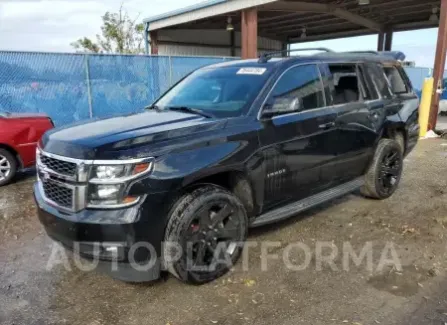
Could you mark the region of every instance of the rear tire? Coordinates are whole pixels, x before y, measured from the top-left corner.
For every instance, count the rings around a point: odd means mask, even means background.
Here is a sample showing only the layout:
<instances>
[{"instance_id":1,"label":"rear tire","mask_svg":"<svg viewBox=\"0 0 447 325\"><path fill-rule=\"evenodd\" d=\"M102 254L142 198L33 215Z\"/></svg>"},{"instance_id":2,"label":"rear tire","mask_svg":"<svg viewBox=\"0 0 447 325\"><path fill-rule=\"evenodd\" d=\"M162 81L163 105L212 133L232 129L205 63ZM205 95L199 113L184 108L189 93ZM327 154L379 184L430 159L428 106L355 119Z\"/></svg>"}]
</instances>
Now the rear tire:
<instances>
[{"instance_id":1,"label":"rear tire","mask_svg":"<svg viewBox=\"0 0 447 325\"><path fill-rule=\"evenodd\" d=\"M405 154L405 138L403 133L399 131L397 131L394 138L401 148L402 154Z\"/></svg>"},{"instance_id":2,"label":"rear tire","mask_svg":"<svg viewBox=\"0 0 447 325\"><path fill-rule=\"evenodd\" d=\"M0 187L9 184L15 175L17 170L17 161L13 154L7 150L5 149L0 149Z\"/></svg>"},{"instance_id":3,"label":"rear tire","mask_svg":"<svg viewBox=\"0 0 447 325\"><path fill-rule=\"evenodd\" d=\"M385 199L391 196L397 188L401 177L403 166L403 154L401 146L396 140L386 139L381 139L377 147L372 163L365 176L365 183L361 190L362 194L367 197L377 199Z\"/></svg>"},{"instance_id":4,"label":"rear tire","mask_svg":"<svg viewBox=\"0 0 447 325\"><path fill-rule=\"evenodd\" d=\"M246 211L240 200L232 193L223 188L212 185L204 185L178 199L171 210L167 227L165 233L165 246L163 250L163 262L168 272L184 282L192 284L203 284L215 280L228 272L241 255L243 243L247 238L248 221ZM180 247L183 253L178 257L178 250L167 247L166 243Z\"/></svg>"}]
</instances>

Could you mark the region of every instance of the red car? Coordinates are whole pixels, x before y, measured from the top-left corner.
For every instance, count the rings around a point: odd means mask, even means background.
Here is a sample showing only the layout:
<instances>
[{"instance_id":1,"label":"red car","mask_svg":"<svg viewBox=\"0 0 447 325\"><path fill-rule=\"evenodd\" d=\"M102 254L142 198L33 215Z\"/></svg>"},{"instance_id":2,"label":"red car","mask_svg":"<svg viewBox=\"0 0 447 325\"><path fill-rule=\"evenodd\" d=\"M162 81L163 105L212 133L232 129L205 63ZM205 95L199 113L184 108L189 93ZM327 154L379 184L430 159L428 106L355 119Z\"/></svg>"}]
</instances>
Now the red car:
<instances>
[{"instance_id":1,"label":"red car","mask_svg":"<svg viewBox=\"0 0 447 325\"><path fill-rule=\"evenodd\" d=\"M30 167L35 164L35 156L36 146L42 135L48 130L54 127L52 120L45 115L37 114L22 114L0 113L0 186L8 184L13 178L18 170Z\"/></svg>"}]
</instances>

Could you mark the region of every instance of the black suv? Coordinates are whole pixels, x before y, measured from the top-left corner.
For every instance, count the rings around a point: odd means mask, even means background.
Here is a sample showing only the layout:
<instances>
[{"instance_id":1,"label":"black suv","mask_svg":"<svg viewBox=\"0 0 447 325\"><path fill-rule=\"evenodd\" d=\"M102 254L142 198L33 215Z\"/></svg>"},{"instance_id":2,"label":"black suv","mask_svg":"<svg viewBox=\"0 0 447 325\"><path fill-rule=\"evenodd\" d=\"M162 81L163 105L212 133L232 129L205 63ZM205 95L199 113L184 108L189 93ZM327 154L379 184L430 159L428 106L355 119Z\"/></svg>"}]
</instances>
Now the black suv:
<instances>
[{"instance_id":1,"label":"black suv","mask_svg":"<svg viewBox=\"0 0 447 325\"><path fill-rule=\"evenodd\" d=\"M49 236L70 250L76 249L83 258L97 259L101 269L124 281L144 281L157 279L163 269L185 282L204 283L223 275L239 257L249 228L282 220L319 204L359 189L365 196L376 199L386 199L396 190L402 173L403 157L412 150L418 139L418 99L406 74L399 63L404 57L400 52L372 52L338 53L327 51L309 56L273 58L273 54L263 56L258 60L233 61L201 68L185 77L142 113L99 120L52 130L44 135L37 151L38 180L34 188L39 217ZM227 263L214 264L217 247Z\"/></svg>"}]
</instances>

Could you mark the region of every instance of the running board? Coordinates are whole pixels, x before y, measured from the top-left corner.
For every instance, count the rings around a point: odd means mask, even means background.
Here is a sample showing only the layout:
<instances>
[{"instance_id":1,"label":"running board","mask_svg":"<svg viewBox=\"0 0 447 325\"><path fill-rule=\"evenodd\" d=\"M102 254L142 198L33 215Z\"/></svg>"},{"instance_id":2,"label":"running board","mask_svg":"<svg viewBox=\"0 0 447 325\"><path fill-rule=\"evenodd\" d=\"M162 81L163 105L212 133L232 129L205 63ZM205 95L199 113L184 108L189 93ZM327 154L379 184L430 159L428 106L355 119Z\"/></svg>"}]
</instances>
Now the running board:
<instances>
[{"instance_id":1,"label":"running board","mask_svg":"<svg viewBox=\"0 0 447 325\"><path fill-rule=\"evenodd\" d=\"M286 219L299 213L336 198L343 196L356 190L364 184L364 178L362 177L330 189L309 197L265 213L256 218L250 227L256 227Z\"/></svg>"}]
</instances>

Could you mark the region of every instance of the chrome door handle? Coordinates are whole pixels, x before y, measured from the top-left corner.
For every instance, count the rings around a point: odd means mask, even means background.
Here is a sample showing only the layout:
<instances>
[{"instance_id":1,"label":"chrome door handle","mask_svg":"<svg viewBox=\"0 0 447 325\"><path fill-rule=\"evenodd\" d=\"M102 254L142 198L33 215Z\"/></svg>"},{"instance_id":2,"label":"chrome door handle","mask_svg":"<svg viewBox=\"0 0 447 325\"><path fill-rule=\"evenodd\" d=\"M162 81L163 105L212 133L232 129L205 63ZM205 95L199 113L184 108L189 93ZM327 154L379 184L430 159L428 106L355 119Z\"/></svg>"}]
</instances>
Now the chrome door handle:
<instances>
[{"instance_id":1,"label":"chrome door handle","mask_svg":"<svg viewBox=\"0 0 447 325\"><path fill-rule=\"evenodd\" d=\"M372 113L371 112L370 117L371 119L376 120L379 118L379 114L376 112Z\"/></svg>"},{"instance_id":2,"label":"chrome door handle","mask_svg":"<svg viewBox=\"0 0 447 325\"><path fill-rule=\"evenodd\" d=\"M321 124L317 127L320 129L328 129L335 126L335 122L328 122L330 123Z\"/></svg>"}]
</instances>

